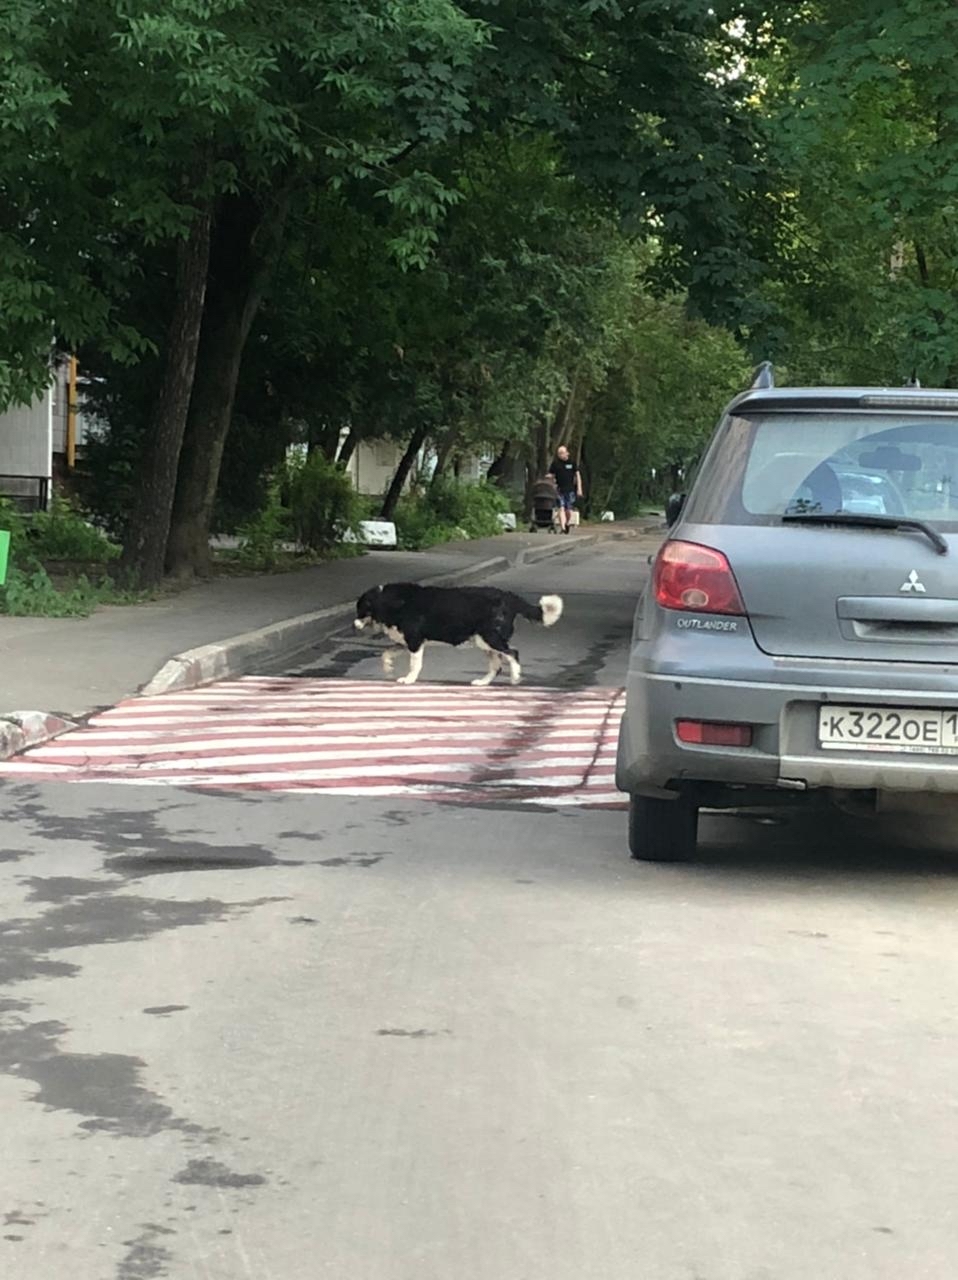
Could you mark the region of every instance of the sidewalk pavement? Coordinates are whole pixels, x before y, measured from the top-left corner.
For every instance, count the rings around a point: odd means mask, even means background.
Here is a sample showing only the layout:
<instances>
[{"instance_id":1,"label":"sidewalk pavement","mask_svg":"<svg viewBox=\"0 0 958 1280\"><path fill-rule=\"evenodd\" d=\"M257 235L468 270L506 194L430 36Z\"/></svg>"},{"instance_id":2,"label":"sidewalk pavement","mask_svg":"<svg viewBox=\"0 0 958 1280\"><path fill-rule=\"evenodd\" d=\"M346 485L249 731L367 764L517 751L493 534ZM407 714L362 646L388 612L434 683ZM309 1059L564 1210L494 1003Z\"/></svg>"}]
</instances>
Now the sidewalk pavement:
<instances>
[{"instance_id":1,"label":"sidewalk pavement","mask_svg":"<svg viewBox=\"0 0 958 1280\"><path fill-rule=\"evenodd\" d=\"M325 630L336 630L350 613L357 597L368 588L388 580L474 582L514 565L565 553L598 540L624 539L644 556L660 542L660 534L642 534L648 521L592 526L566 538L516 532L492 538L448 544L425 552L373 551L359 558L327 562L282 574L224 577L144 605L103 607L88 619L63 619L0 617L0 759L72 727L69 723L149 687L150 692L187 687L238 673L256 656L297 651Z\"/></svg>"}]
</instances>

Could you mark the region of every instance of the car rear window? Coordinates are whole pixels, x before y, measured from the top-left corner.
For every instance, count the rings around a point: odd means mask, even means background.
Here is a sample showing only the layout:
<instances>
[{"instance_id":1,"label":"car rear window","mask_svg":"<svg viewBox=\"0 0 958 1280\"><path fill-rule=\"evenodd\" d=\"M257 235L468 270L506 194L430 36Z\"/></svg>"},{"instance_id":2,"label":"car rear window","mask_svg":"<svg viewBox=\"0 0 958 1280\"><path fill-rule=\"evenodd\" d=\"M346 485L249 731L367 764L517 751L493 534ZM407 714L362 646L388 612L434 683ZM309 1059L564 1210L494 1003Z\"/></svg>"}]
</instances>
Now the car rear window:
<instances>
[{"instance_id":1,"label":"car rear window","mask_svg":"<svg viewBox=\"0 0 958 1280\"><path fill-rule=\"evenodd\" d=\"M887 413L812 411L769 413L730 417L722 424L704 459L687 508L687 519L695 523L773 524L786 514L839 512L919 518L943 527L958 525L958 416L938 414L933 417Z\"/></svg>"}]
</instances>

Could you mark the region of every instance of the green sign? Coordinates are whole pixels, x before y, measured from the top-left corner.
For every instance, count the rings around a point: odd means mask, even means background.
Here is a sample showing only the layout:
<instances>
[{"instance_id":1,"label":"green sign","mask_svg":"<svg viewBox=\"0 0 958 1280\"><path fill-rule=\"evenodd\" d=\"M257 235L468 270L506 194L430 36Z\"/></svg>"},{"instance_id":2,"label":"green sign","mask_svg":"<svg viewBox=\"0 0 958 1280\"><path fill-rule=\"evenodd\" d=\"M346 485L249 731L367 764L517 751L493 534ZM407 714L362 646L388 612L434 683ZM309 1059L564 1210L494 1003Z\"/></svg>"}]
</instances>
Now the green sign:
<instances>
[{"instance_id":1,"label":"green sign","mask_svg":"<svg viewBox=\"0 0 958 1280\"><path fill-rule=\"evenodd\" d=\"M0 585L4 584L6 580L10 542L10 531L0 530Z\"/></svg>"}]
</instances>

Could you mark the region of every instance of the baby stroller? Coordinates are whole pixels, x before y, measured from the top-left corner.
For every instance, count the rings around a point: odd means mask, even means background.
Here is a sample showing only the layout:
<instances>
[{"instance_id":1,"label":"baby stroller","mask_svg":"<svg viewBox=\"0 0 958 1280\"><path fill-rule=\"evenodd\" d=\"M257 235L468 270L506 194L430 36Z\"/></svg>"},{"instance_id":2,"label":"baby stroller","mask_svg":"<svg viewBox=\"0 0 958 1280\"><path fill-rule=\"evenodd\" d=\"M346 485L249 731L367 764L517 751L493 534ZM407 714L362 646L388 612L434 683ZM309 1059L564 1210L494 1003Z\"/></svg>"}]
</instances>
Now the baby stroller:
<instances>
[{"instance_id":1,"label":"baby stroller","mask_svg":"<svg viewBox=\"0 0 958 1280\"><path fill-rule=\"evenodd\" d=\"M558 503L557 490L554 481L549 477L545 477L534 484L532 491L532 520L530 524L530 532L535 532L540 529L547 529L552 533L556 533L557 521L557 507Z\"/></svg>"}]
</instances>

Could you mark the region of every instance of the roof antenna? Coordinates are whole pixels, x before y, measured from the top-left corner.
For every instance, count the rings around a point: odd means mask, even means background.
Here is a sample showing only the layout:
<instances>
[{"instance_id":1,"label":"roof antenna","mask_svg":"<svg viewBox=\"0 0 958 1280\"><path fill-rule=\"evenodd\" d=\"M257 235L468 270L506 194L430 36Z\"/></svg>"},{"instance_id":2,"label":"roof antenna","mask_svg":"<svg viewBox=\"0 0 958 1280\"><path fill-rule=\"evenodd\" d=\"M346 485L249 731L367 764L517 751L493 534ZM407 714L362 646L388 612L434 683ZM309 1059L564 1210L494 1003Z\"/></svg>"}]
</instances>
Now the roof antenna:
<instances>
[{"instance_id":1,"label":"roof antenna","mask_svg":"<svg viewBox=\"0 0 958 1280\"><path fill-rule=\"evenodd\" d=\"M905 385L910 388L921 389L921 384L917 375L917 371L913 369L910 379Z\"/></svg>"},{"instance_id":2,"label":"roof antenna","mask_svg":"<svg viewBox=\"0 0 958 1280\"><path fill-rule=\"evenodd\" d=\"M760 363L753 372L753 380L751 386L752 390L775 388L775 382L773 366L771 361L766 360Z\"/></svg>"}]
</instances>

